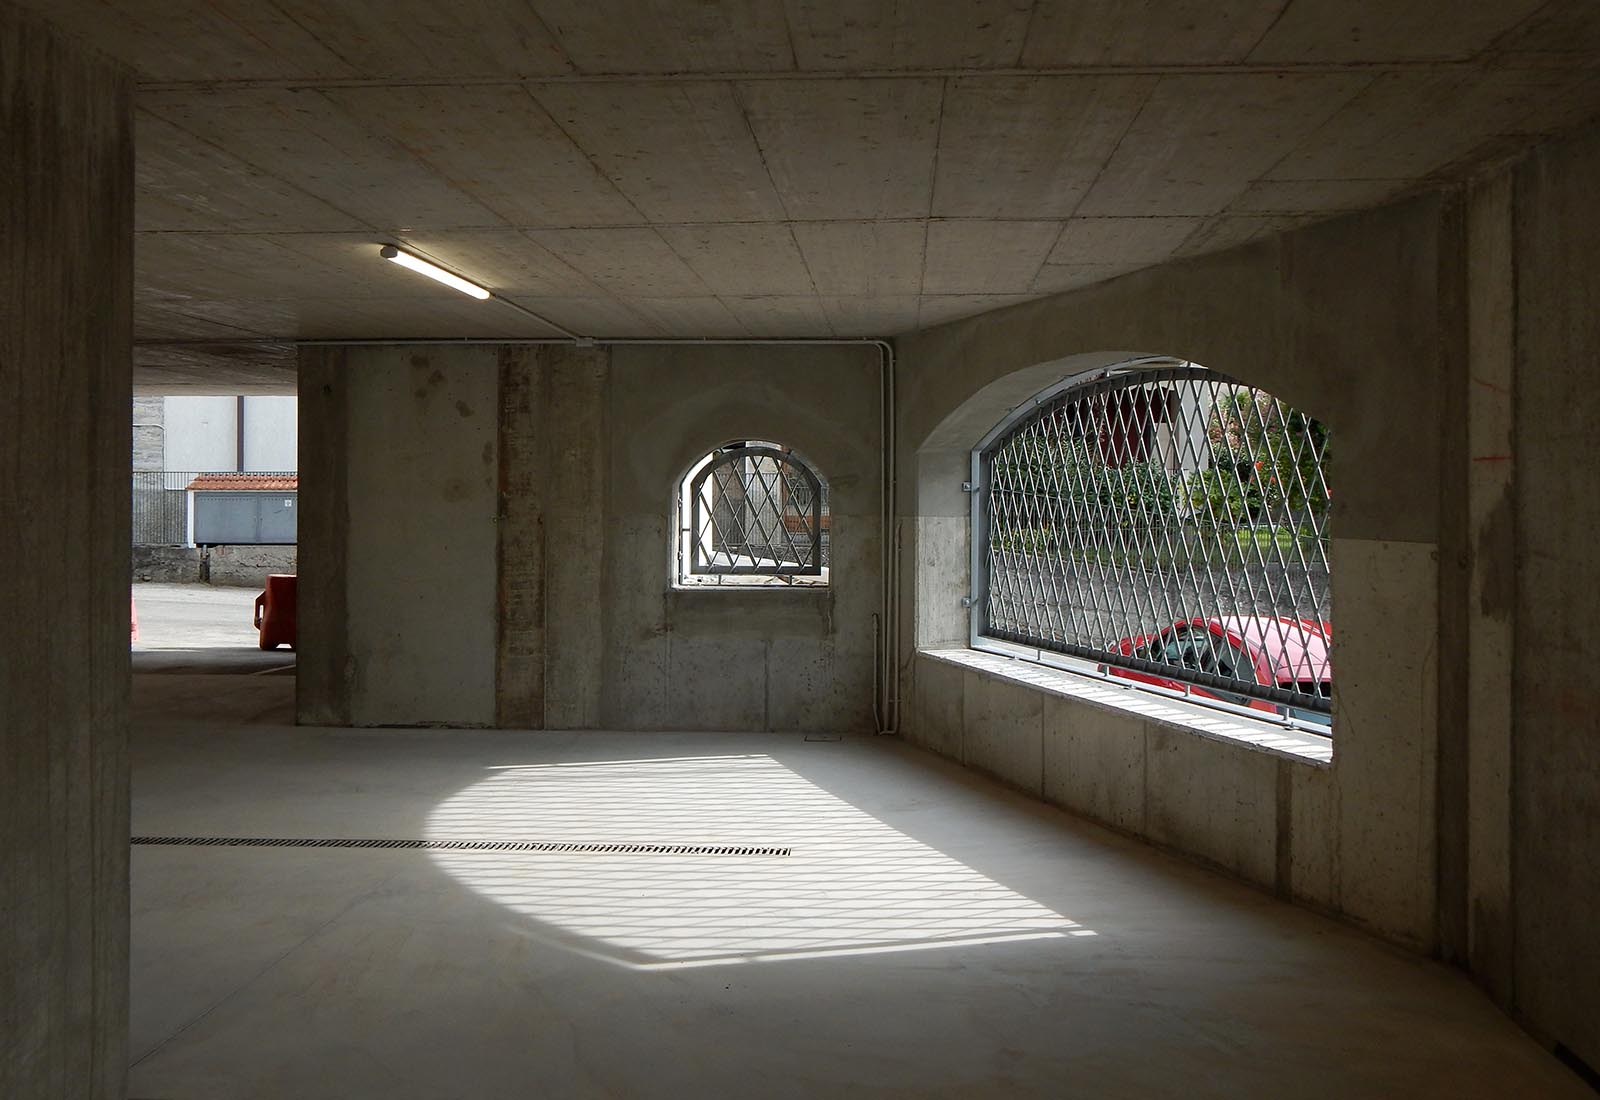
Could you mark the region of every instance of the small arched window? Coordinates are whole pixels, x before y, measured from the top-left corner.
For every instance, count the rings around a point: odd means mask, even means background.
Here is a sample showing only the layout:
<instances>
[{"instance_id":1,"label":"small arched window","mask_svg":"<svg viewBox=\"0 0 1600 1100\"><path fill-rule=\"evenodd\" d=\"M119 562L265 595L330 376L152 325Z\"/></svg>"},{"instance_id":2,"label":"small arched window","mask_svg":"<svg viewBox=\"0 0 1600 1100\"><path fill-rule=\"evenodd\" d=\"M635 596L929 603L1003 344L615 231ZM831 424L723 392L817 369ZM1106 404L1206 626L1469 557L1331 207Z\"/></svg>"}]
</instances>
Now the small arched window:
<instances>
[{"instance_id":1,"label":"small arched window","mask_svg":"<svg viewBox=\"0 0 1600 1100\"><path fill-rule=\"evenodd\" d=\"M1094 661L1102 673L1206 701L1316 724L1328 723L1332 691L1326 427L1269 394L1202 367L1170 364L1127 366L1064 382L1041 394L995 428L974 452L973 645L995 641Z\"/></svg>"},{"instance_id":2,"label":"small arched window","mask_svg":"<svg viewBox=\"0 0 1600 1100\"><path fill-rule=\"evenodd\" d=\"M787 447L768 441L737 441L724 444L698 460L685 475L679 487L677 506L676 582L681 586L726 585L826 585L829 577L829 518L827 486L811 467Z\"/></svg>"}]
</instances>

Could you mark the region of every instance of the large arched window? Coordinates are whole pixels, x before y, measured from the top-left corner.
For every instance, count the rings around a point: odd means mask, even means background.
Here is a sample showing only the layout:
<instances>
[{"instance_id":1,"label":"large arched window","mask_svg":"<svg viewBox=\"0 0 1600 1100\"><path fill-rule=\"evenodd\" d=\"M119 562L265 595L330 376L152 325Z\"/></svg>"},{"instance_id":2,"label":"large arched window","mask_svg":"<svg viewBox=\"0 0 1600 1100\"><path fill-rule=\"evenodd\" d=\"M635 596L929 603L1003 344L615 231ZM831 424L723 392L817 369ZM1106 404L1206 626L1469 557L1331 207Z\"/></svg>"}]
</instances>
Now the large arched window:
<instances>
[{"instance_id":1,"label":"large arched window","mask_svg":"<svg viewBox=\"0 0 1600 1100\"><path fill-rule=\"evenodd\" d=\"M768 441L735 441L720 446L693 464L680 483L677 504L676 577L680 586L723 585L813 585L829 583L829 518L827 486L811 467L788 448Z\"/></svg>"},{"instance_id":2,"label":"large arched window","mask_svg":"<svg viewBox=\"0 0 1600 1100\"><path fill-rule=\"evenodd\" d=\"M1268 394L1201 367L1135 364L1063 382L1016 411L974 450L973 645L1020 647L1092 661L1102 673L1214 704L1243 708L1296 722L1328 723L1332 692L1326 428Z\"/></svg>"}]
</instances>

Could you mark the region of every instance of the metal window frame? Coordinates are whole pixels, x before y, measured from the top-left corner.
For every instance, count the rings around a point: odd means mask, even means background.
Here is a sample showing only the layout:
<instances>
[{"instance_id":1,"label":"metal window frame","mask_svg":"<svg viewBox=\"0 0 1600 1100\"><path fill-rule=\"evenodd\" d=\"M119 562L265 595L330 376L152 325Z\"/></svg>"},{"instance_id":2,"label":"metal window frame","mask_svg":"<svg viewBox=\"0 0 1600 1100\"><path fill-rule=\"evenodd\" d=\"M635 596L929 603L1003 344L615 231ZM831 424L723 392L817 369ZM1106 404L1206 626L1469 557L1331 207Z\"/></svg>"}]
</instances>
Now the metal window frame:
<instances>
[{"instance_id":1,"label":"metal window frame","mask_svg":"<svg viewBox=\"0 0 1600 1100\"><path fill-rule=\"evenodd\" d=\"M1129 374L1144 375L1143 382L1206 379L1254 389L1245 383L1208 367L1166 357L1145 357L1069 376L1050 386L1014 408L977 442L970 453L970 480L964 487L970 496L969 594L963 601L968 610L968 643L971 648L1108 680L1102 668L1111 664L1186 684L1182 697L1201 705L1301 730L1308 727L1295 719L1291 709L1332 714L1332 700L1259 684L1242 693L1239 680L1190 669L1176 670L1172 665L1148 661L1097 648L1047 640L991 628L985 619L990 597L989 562L991 558L989 502L994 454L1038 419L1062 394L1099 385ZM1188 694L1187 685L1221 690L1284 706L1285 713L1274 713ZM1179 695L1169 688L1118 678L1115 682L1168 697ZM1080 669L1067 661L1091 665Z\"/></svg>"},{"instance_id":2,"label":"metal window frame","mask_svg":"<svg viewBox=\"0 0 1600 1100\"><path fill-rule=\"evenodd\" d=\"M822 484L816 474L790 450L762 445L744 445L736 447L719 448L711 453L713 457L696 473L689 486L691 502L691 531L687 569L680 567L682 576L819 576L823 573L822 554ZM730 465L749 457L765 457L799 472L811 493L809 536L810 549L809 564L743 565L723 565L703 564L699 559L699 532L702 526L704 504L701 489L718 468Z\"/></svg>"}]
</instances>

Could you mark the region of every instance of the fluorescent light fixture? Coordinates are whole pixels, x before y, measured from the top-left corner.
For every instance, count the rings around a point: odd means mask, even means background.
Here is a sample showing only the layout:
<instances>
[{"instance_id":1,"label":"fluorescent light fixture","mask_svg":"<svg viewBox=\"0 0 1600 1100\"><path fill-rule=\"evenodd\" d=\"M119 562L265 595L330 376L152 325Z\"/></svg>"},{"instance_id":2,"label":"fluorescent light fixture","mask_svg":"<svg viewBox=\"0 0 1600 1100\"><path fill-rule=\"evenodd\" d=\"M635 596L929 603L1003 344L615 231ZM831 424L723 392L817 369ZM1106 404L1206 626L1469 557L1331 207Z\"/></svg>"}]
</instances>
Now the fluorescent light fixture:
<instances>
[{"instance_id":1,"label":"fluorescent light fixture","mask_svg":"<svg viewBox=\"0 0 1600 1100\"><path fill-rule=\"evenodd\" d=\"M492 296L489 291L431 263L391 245L384 245L380 251L382 257L437 281L479 300L486 300Z\"/></svg>"}]
</instances>

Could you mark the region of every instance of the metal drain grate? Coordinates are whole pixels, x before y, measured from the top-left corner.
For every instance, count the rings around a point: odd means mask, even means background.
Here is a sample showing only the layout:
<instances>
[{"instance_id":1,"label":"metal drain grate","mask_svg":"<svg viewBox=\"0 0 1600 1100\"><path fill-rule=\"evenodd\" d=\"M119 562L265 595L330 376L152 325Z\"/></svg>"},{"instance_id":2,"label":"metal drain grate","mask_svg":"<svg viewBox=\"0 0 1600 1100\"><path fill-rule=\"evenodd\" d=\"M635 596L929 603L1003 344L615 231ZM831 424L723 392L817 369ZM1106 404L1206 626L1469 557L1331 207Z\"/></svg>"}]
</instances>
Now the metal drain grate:
<instances>
[{"instance_id":1,"label":"metal drain grate","mask_svg":"<svg viewBox=\"0 0 1600 1100\"><path fill-rule=\"evenodd\" d=\"M748 857L785 857L791 855L791 848L747 845L700 845L678 844L566 842L472 839L289 838L238 837L132 837L131 844L138 845L344 848L535 852L573 854L725 856Z\"/></svg>"}]
</instances>

